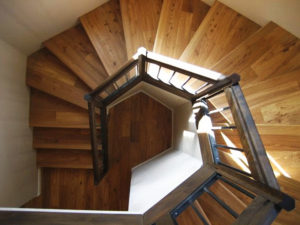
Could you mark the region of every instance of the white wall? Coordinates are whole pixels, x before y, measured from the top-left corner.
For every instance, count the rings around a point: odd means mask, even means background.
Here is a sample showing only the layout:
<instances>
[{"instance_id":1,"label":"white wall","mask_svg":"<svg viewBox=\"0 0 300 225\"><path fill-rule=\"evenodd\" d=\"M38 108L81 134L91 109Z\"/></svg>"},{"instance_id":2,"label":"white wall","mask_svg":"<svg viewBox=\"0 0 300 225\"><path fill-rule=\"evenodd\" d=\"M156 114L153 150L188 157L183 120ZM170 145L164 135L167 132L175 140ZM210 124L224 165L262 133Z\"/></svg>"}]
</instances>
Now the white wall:
<instances>
[{"instance_id":1,"label":"white wall","mask_svg":"<svg viewBox=\"0 0 300 225\"><path fill-rule=\"evenodd\" d=\"M201 162L190 155L185 153L181 151L171 151L164 152L164 153L144 163L133 169L132 173L131 182L129 204L129 211L135 212L139 212L143 213L152 207L164 197L178 186L194 173L201 167Z\"/></svg>"},{"instance_id":2,"label":"white wall","mask_svg":"<svg viewBox=\"0 0 300 225\"><path fill-rule=\"evenodd\" d=\"M192 110L192 106L190 102L189 102L179 106L174 109L174 126L173 131L174 149L179 150L192 156L202 161L200 149L199 141L196 128L195 123L194 115Z\"/></svg>"},{"instance_id":3,"label":"white wall","mask_svg":"<svg viewBox=\"0 0 300 225\"><path fill-rule=\"evenodd\" d=\"M219 1L240 13L255 22L262 26L266 25L270 20L276 23L299 38L300 38L300 0L219 0ZM215 0L204 0L202 1L212 5Z\"/></svg>"},{"instance_id":4,"label":"white wall","mask_svg":"<svg viewBox=\"0 0 300 225\"><path fill-rule=\"evenodd\" d=\"M27 55L39 49L43 41L45 41L55 35L75 25L79 17L101 5L108 0L0 0L0 38L20 50Z\"/></svg>"},{"instance_id":5,"label":"white wall","mask_svg":"<svg viewBox=\"0 0 300 225\"><path fill-rule=\"evenodd\" d=\"M32 132L29 126L29 90L25 84L26 62L26 55L22 53L0 39L0 206L5 206L16 207L20 206L35 196L37 192L37 173L35 152L32 147Z\"/></svg>"}]
</instances>

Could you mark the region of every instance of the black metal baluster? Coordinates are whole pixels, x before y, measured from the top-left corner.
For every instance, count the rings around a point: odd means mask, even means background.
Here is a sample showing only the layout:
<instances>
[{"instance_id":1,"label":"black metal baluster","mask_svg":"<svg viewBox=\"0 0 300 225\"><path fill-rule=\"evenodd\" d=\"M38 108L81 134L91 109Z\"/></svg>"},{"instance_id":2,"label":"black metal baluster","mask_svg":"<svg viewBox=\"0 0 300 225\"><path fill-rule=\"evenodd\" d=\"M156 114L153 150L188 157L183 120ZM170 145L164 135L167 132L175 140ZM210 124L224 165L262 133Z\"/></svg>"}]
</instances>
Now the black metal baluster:
<instances>
[{"instance_id":1,"label":"black metal baluster","mask_svg":"<svg viewBox=\"0 0 300 225\"><path fill-rule=\"evenodd\" d=\"M215 194L205 187L204 190L207 193L216 201L227 211L235 218L238 218L239 215L224 202L215 195Z\"/></svg>"},{"instance_id":2,"label":"black metal baluster","mask_svg":"<svg viewBox=\"0 0 300 225\"><path fill-rule=\"evenodd\" d=\"M194 203L191 202L190 204L193 209L196 213L203 223L205 225L209 225L209 224L202 214L200 212L195 206Z\"/></svg>"},{"instance_id":3,"label":"black metal baluster","mask_svg":"<svg viewBox=\"0 0 300 225\"><path fill-rule=\"evenodd\" d=\"M213 145L217 148L222 148L227 149L234 150L242 152L245 150L239 148L233 147L228 146L219 144L217 144Z\"/></svg>"}]
</instances>

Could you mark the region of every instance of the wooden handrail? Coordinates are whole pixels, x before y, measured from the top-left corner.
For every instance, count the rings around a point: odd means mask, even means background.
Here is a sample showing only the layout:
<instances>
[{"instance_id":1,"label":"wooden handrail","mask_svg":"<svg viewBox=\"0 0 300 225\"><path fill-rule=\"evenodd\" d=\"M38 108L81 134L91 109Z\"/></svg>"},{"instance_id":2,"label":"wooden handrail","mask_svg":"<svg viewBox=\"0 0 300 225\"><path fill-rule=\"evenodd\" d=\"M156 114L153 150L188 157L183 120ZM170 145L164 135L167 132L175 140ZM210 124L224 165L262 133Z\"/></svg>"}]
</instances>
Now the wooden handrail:
<instances>
[{"instance_id":1,"label":"wooden handrail","mask_svg":"<svg viewBox=\"0 0 300 225\"><path fill-rule=\"evenodd\" d=\"M252 192L269 200L276 204L282 208L288 211L292 210L295 206L295 202L293 198L287 195L280 191L260 182L250 178L244 175L225 167L218 165L212 165L210 166L214 167L217 173L225 177L229 180L243 187Z\"/></svg>"},{"instance_id":2,"label":"wooden handrail","mask_svg":"<svg viewBox=\"0 0 300 225\"><path fill-rule=\"evenodd\" d=\"M268 200L260 196L257 196L252 202L242 213L232 225L270 225L277 216L277 215L280 211L280 208L276 207L275 204Z\"/></svg>"},{"instance_id":3,"label":"wooden handrail","mask_svg":"<svg viewBox=\"0 0 300 225\"><path fill-rule=\"evenodd\" d=\"M206 96L207 95L213 94L228 86L230 86L239 82L240 81L240 77L238 74L234 74L232 75L221 80L220 80L212 86L197 94L193 97L192 101L196 101L198 99Z\"/></svg>"},{"instance_id":4,"label":"wooden handrail","mask_svg":"<svg viewBox=\"0 0 300 225\"><path fill-rule=\"evenodd\" d=\"M231 109L232 115L240 137L243 147L245 154L247 158L250 170L253 177L261 182L266 184L272 188L279 189L279 186L268 158L264 147L251 114L244 96L240 87L238 84L236 84L225 90L226 95L229 105Z\"/></svg>"},{"instance_id":5,"label":"wooden handrail","mask_svg":"<svg viewBox=\"0 0 300 225\"><path fill-rule=\"evenodd\" d=\"M164 68L192 77L199 80L205 81L209 83L215 83L227 77L217 72L197 66L171 58L151 52L147 51L143 51L145 52L146 60L147 62L156 64Z\"/></svg>"},{"instance_id":6,"label":"wooden handrail","mask_svg":"<svg viewBox=\"0 0 300 225\"><path fill-rule=\"evenodd\" d=\"M211 177L212 177L216 174L214 169L212 167L204 166L198 170L191 176L171 192L155 205L148 210L144 215L144 224L150 225L151 224L155 223L159 218L163 216L174 208L182 201L186 198L198 187L206 181Z\"/></svg>"},{"instance_id":7,"label":"wooden handrail","mask_svg":"<svg viewBox=\"0 0 300 225\"><path fill-rule=\"evenodd\" d=\"M52 225L56 224L73 225L93 225L97 224L106 225L143 225L143 215L138 213L134 213L115 211L107 211L85 210L64 210L42 209L31 209L9 208L0 208L0 225L10 225L14 224L23 225Z\"/></svg>"},{"instance_id":8,"label":"wooden handrail","mask_svg":"<svg viewBox=\"0 0 300 225\"><path fill-rule=\"evenodd\" d=\"M95 96L97 95L114 82L120 78L128 72L135 66L137 65L138 61L138 59L134 59L132 58L127 62L117 71L114 74L110 76L100 85L87 95L85 96L86 100L90 99L90 96Z\"/></svg>"}]
</instances>

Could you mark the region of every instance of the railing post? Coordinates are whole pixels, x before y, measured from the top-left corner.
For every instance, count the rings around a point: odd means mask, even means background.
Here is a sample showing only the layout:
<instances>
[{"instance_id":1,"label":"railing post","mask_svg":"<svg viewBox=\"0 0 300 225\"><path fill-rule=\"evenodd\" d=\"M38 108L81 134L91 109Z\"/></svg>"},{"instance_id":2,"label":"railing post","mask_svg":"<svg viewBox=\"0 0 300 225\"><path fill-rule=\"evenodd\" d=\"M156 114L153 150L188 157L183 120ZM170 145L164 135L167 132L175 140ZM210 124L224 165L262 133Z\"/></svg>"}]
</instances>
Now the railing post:
<instances>
[{"instance_id":1,"label":"railing post","mask_svg":"<svg viewBox=\"0 0 300 225\"><path fill-rule=\"evenodd\" d=\"M107 110L106 106L102 106L104 107L101 107L100 115L101 119L101 134L102 148L102 152L103 170L103 174L105 174L108 170L108 137L107 120Z\"/></svg>"},{"instance_id":2,"label":"railing post","mask_svg":"<svg viewBox=\"0 0 300 225\"><path fill-rule=\"evenodd\" d=\"M260 137L248 106L241 89L239 85L237 84L225 89L226 97L230 106L233 118L238 129L239 134L243 147L246 156L249 164L249 168L253 177L259 181L266 184L271 187L275 189L280 189L278 184L272 168L269 161L263 144Z\"/></svg>"},{"instance_id":3,"label":"railing post","mask_svg":"<svg viewBox=\"0 0 300 225\"><path fill-rule=\"evenodd\" d=\"M100 168L99 159L99 154L97 138L96 121L96 114L95 107L96 109L95 99L94 101L93 99L88 102L89 120L90 129L91 145L91 149L93 164L94 180L95 185L96 183L97 185L100 180L102 175Z\"/></svg>"},{"instance_id":4,"label":"railing post","mask_svg":"<svg viewBox=\"0 0 300 225\"><path fill-rule=\"evenodd\" d=\"M144 77L146 74L146 56L142 54L140 56L139 54L138 61L138 76L140 76Z\"/></svg>"}]
</instances>

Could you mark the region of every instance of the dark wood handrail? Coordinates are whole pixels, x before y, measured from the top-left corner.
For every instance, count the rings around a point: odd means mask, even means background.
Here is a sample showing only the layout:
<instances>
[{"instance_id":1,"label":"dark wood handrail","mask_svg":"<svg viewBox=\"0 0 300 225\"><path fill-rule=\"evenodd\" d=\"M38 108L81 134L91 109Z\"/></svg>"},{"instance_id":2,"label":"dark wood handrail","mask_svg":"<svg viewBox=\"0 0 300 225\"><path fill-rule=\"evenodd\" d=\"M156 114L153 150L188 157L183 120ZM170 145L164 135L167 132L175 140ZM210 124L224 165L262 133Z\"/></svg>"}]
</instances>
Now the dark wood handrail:
<instances>
[{"instance_id":1,"label":"dark wood handrail","mask_svg":"<svg viewBox=\"0 0 300 225\"><path fill-rule=\"evenodd\" d=\"M199 182L203 182L213 175L216 176L222 175L232 182L247 189L257 194L258 197L250 208L254 205L258 206L264 213L259 215L261 220L267 221L265 216L275 212L271 210L274 205L287 210L294 209L294 199L287 195L279 191L279 187L261 141L250 112L238 83L240 80L240 76L236 74L226 77L212 71L203 70L207 72L205 75L196 73L198 67L192 66L192 71L188 70L189 64L185 63L175 64L180 61L174 60L169 61L167 57L162 56L160 62L158 54L145 51L136 58L130 60L112 76L108 78L94 90L85 97L90 106L99 107L101 110L101 123L104 129L102 135L104 143L103 149L107 149L106 106L135 85L141 81L143 81L182 97L189 99L192 103L202 101L206 104L206 100L217 95L222 92L225 92L235 123L234 128L237 128L242 139L243 149L237 150L244 151L250 166L251 175L254 179L248 177L237 171L237 169L227 167L219 163L219 159L216 153L216 147L215 138L206 134L199 134L199 137L204 164L204 174L194 176L200 178ZM172 192L157 204L147 211L143 216L143 223L148 224L153 223L170 211L174 204L179 202L183 197L188 195L189 186L195 186L197 182L194 183L184 182L182 189L177 189ZM159 77L155 78L151 78L147 71L147 64L155 64L159 66L158 76L162 68L171 70L173 74L180 73L189 77L181 87L177 89L173 86L161 81ZM137 65L137 74L114 92L104 99L101 99L98 95L128 72ZM199 89L200 93L194 94L189 93L184 89L184 85L189 82L193 78L204 82L205 89ZM236 224L244 224L240 221L252 221L254 225L256 220L251 220L248 208L244 215L240 215L237 220ZM198 117L196 115L197 123L204 116L209 116L208 109L202 110L200 105ZM104 154L103 167L107 169L108 156ZM213 78L209 77L209 73L215 74ZM173 200L175 194L176 193L177 199ZM267 200L271 204L266 204Z\"/></svg>"},{"instance_id":2,"label":"dark wood handrail","mask_svg":"<svg viewBox=\"0 0 300 225\"><path fill-rule=\"evenodd\" d=\"M240 77L238 74L234 74L230 76L218 81L212 86L197 94L193 97L192 101L196 101L198 99L206 96L207 95L213 94L228 86L230 86L239 82L240 81Z\"/></svg>"},{"instance_id":3,"label":"dark wood handrail","mask_svg":"<svg viewBox=\"0 0 300 225\"><path fill-rule=\"evenodd\" d=\"M272 188L279 189L279 186L276 178L268 158L265 149L258 132L245 98L239 85L235 84L225 90L226 95L231 111L234 121L238 131L249 166L251 173L253 177L261 182L266 184Z\"/></svg>"},{"instance_id":4,"label":"dark wood handrail","mask_svg":"<svg viewBox=\"0 0 300 225\"><path fill-rule=\"evenodd\" d=\"M116 81L128 72L135 66L137 65L138 61L138 59L134 59L132 58L127 62L117 71L112 75L110 76L100 85L87 95L85 96L86 100L90 99L90 96L95 96L97 95L104 90L110 85Z\"/></svg>"}]
</instances>

